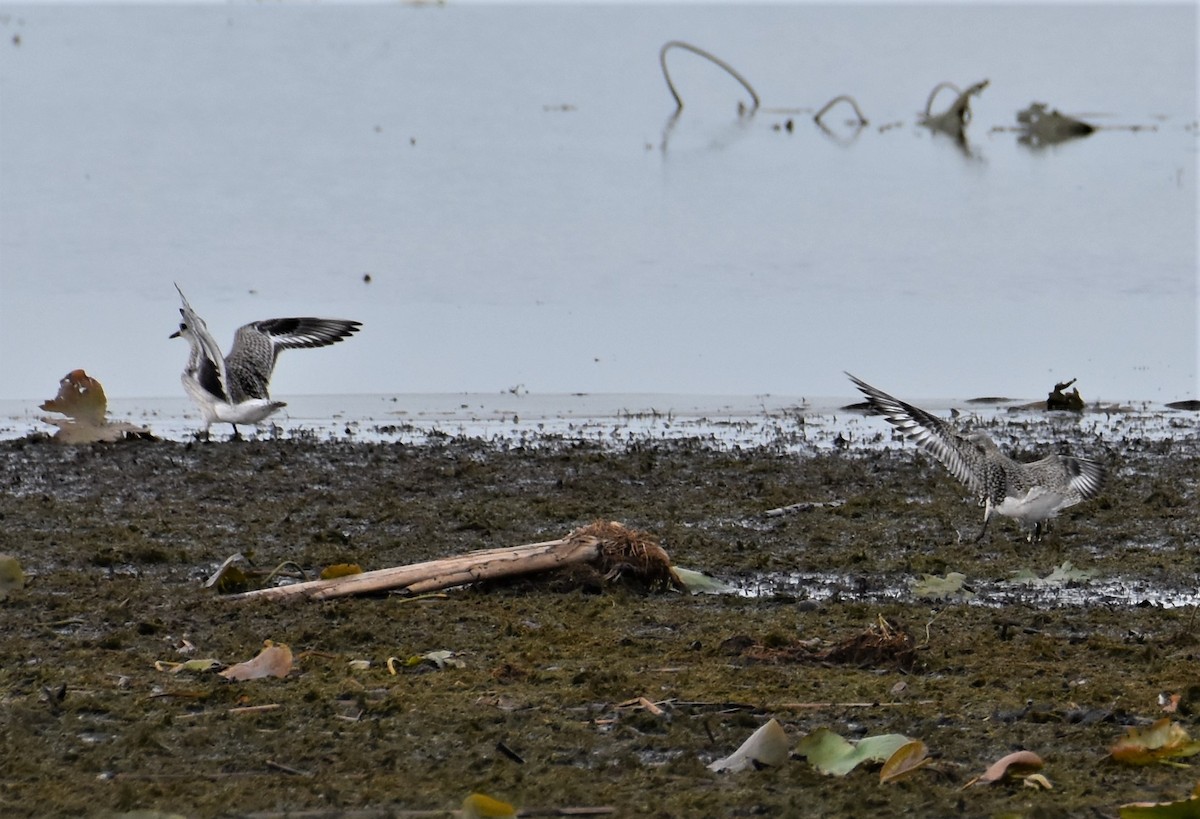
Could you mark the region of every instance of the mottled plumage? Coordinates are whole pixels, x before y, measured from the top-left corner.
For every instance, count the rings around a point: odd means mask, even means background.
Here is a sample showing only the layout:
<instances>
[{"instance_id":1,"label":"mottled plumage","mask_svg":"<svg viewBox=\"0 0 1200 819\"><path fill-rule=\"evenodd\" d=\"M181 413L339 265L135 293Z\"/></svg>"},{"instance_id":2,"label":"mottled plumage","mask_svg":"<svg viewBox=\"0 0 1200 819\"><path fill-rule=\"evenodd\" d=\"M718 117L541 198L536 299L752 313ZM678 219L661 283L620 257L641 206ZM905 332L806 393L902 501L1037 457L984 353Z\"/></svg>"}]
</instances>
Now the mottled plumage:
<instances>
[{"instance_id":1,"label":"mottled plumage","mask_svg":"<svg viewBox=\"0 0 1200 819\"><path fill-rule=\"evenodd\" d=\"M1104 464L1089 459L1057 454L1032 462L1020 463L1004 455L982 430L963 434L950 423L906 402L901 401L847 373L875 411L937 460L974 493L984 510L984 524L976 540L982 539L992 512L1017 519L1022 524L1034 526L1031 540L1039 541L1047 521L1063 509L1098 495L1107 480Z\"/></svg>"},{"instance_id":2,"label":"mottled plumage","mask_svg":"<svg viewBox=\"0 0 1200 819\"><path fill-rule=\"evenodd\" d=\"M183 303L179 329L170 338L184 337L192 348L181 378L185 390L199 406L205 419L205 434L213 422L230 422L238 435L237 424L258 423L287 404L269 399L268 386L279 351L287 348L320 347L336 343L356 332L362 324L356 321L307 317L270 319L253 322L237 329L229 355L224 357L203 320L197 315L176 284Z\"/></svg>"}]
</instances>

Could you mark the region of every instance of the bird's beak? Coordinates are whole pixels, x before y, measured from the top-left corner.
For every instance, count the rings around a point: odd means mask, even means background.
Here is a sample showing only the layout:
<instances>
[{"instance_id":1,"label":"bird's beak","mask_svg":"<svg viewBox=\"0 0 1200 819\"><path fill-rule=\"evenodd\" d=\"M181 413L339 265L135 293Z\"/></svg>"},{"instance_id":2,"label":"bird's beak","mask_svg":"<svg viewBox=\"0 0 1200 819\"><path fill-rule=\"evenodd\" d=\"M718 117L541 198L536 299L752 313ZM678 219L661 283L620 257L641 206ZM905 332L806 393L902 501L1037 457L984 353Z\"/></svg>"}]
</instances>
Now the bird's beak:
<instances>
[{"instance_id":1,"label":"bird's beak","mask_svg":"<svg viewBox=\"0 0 1200 819\"><path fill-rule=\"evenodd\" d=\"M169 336L170 339L176 338L181 336L181 334L178 330Z\"/></svg>"}]
</instances>

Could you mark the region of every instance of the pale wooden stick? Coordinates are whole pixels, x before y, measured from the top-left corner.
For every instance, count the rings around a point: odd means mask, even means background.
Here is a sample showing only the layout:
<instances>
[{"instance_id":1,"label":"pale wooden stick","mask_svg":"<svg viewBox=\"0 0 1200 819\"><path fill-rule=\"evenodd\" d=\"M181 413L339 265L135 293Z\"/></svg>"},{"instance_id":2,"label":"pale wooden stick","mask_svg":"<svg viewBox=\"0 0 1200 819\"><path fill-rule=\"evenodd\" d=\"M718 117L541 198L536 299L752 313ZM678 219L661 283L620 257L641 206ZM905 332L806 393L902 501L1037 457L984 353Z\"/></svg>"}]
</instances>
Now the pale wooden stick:
<instances>
[{"instance_id":1,"label":"pale wooden stick","mask_svg":"<svg viewBox=\"0 0 1200 819\"><path fill-rule=\"evenodd\" d=\"M421 577L412 577L403 571L404 566L397 570L381 570L382 576L367 579L367 574L348 576L342 584L316 590L310 595L312 599L317 600L398 588L404 588L408 593L418 594L489 579L495 579L556 569L570 564L588 562L598 555L598 543L582 543L572 540L561 540L534 546L513 546L509 554L495 554L482 561L470 554L424 564ZM400 582L386 574L393 571L397 574Z\"/></svg>"},{"instance_id":2,"label":"pale wooden stick","mask_svg":"<svg viewBox=\"0 0 1200 819\"><path fill-rule=\"evenodd\" d=\"M421 585L413 593L422 593L491 577L501 577L528 571L540 571L573 562L581 562L596 557L596 544L592 544L590 550L566 549L580 545L578 540L560 539L533 544L478 550L462 555L398 567L393 567L330 579L309 581L230 595L230 599L266 598L274 600L299 596L314 599L323 599ZM430 583L435 578L450 578L440 584Z\"/></svg>"},{"instance_id":3,"label":"pale wooden stick","mask_svg":"<svg viewBox=\"0 0 1200 819\"><path fill-rule=\"evenodd\" d=\"M669 557L653 536L615 522L601 520L575 530L561 539L526 545L479 550L458 556L323 580L304 582L231 595L230 599L264 598L273 600L298 596L316 600L397 589L417 594L479 581L543 572L573 564L589 563L606 574L618 575L628 572L654 586L684 589L682 582L671 568Z\"/></svg>"}]
</instances>

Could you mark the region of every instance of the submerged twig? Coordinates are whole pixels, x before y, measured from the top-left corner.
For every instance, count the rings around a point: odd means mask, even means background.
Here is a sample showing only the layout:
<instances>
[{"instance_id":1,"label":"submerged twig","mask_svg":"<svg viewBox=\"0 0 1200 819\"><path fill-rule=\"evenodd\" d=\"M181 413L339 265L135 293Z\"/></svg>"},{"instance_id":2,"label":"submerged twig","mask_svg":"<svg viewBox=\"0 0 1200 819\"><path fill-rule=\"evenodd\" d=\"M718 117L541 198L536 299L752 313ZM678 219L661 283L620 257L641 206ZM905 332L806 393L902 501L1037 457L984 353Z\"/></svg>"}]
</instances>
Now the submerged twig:
<instances>
[{"instance_id":1,"label":"submerged twig","mask_svg":"<svg viewBox=\"0 0 1200 819\"><path fill-rule=\"evenodd\" d=\"M858 119L859 126L865 126L869 123L861 111L856 101L852 96L846 95L840 95L831 100L814 115L814 121L821 125L821 117L839 102L847 102L853 109Z\"/></svg>"},{"instance_id":2,"label":"submerged twig","mask_svg":"<svg viewBox=\"0 0 1200 819\"><path fill-rule=\"evenodd\" d=\"M924 124L930 127L945 131L949 133L960 133L971 120L970 98L981 93L989 84L989 80L985 79L959 92L956 86L948 82L943 82L936 85L928 98L925 113ZM931 106L938 92L943 88L948 88L958 92L955 100L945 112L935 115L931 113Z\"/></svg>"},{"instance_id":3,"label":"submerged twig","mask_svg":"<svg viewBox=\"0 0 1200 819\"><path fill-rule=\"evenodd\" d=\"M927 100L924 113L926 117L932 116L932 106L933 102L940 90L944 89L948 89L952 91L957 95L961 95L961 90L953 83L947 81L943 81L934 86Z\"/></svg>"},{"instance_id":4,"label":"submerged twig","mask_svg":"<svg viewBox=\"0 0 1200 819\"><path fill-rule=\"evenodd\" d=\"M678 110L682 110L684 104L671 78L666 61L666 53L672 48L682 48L707 59L723 69L742 85L751 96L752 102L748 112L752 114L760 107L760 98L750 83L729 64L707 51L684 41L669 41L660 48L660 65L669 90L675 100Z\"/></svg>"}]
</instances>

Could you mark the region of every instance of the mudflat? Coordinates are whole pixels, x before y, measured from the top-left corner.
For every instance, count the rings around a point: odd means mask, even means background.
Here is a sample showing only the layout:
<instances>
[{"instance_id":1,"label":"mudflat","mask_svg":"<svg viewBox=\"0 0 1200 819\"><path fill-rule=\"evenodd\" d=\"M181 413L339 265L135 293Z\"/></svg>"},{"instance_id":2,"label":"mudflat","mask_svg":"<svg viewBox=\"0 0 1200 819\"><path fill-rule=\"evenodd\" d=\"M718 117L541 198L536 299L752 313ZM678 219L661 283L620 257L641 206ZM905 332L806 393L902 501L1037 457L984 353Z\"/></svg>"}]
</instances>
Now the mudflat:
<instances>
[{"instance_id":1,"label":"mudflat","mask_svg":"<svg viewBox=\"0 0 1200 819\"><path fill-rule=\"evenodd\" d=\"M987 540L971 543L983 516L951 476L912 448L841 447L799 457L773 445L728 447L701 438L608 445L551 436L517 443L433 436L420 445L286 439L201 444L149 440L65 447L38 436L0 443L0 551L19 559L28 582L0 603L0 716L5 762L0 809L7 816L98 815L144 810L193 816L388 816L457 809L470 792L482 792L529 810L611 806L618 816L1116 815L1122 802L1187 798L1197 779L1187 766L1121 764L1107 752L1129 729L1167 716L1195 735L1200 700L1198 623L1192 596L1196 585L1200 445L1190 422L1171 437L1108 442L1109 482L1100 498L1066 510L1042 544L1032 548L1012 521L993 520ZM234 601L202 585L220 561L239 551L259 570L316 572L342 562L372 569L555 538L597 519L616 520L657 535L675 564L707 572L756 594L650 593L580 571L411 599L393 594L315 602ZM707 770L770 718L780 721L793 747L813 730L828 728L852 740L893 732L924 741L933 760L905 779L880 785L877 765L830 777L797 756L778 767L727 774ZM233 683L213 671L169 670L187 660L245 661L266 639L291 646L296 665L286 677ZM962 789L994 761L1019 748L1038 753L1049 790L1014 780ZM881 653L846 656L802 650L850 641L884 624L911 637L905 657ZM1044 578L1067 562L1087 575L1056 588L1010 585L1022 569ZM913 582L962 572L966 590L937 600L914 591ZM799 502L814 506L773 516L765 512Z\"/></svg>"}]
</instances>

